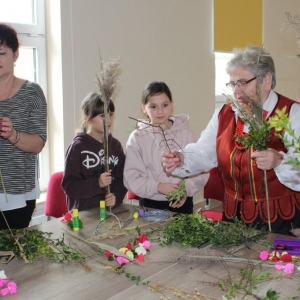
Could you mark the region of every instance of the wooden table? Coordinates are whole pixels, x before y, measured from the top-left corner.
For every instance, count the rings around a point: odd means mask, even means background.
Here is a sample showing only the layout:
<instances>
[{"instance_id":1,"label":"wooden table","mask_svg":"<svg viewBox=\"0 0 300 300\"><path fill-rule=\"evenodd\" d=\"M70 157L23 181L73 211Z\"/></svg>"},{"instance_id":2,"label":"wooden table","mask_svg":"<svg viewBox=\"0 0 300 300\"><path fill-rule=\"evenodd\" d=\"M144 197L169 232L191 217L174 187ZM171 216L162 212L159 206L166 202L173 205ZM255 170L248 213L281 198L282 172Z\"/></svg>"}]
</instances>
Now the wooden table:
<instances>
[{"instance_id":1,"label":"wooden table","mask_svg":"<svg viewBox=\"0 0 300 300\"><path fill-rule=\"evenodd\" d=\"M31 264L26 264L21 260L15 258L7 265L3 264L2 268L10 279L15 281L18 286L17 294L7 296L7 299L15 300L20 299L41 300L45 299L66 300L110 299L115 300L140 299L144 300L153 299L177 299L176 292L181 293L181 299L221 299L225 292L220 289L218 282L222 280L228 280L230 274L233 281L237 279L240 269L246 269L247 263L240 263L219 261L192 261L185 258L187 252L210 254L224 251L208 244L205 249L189 249L176 244L164 248L153 242L149 253L145 258L145 262L139 264L131 263L124 269L131 275L140 276L143 281L150 281L149 286L137 285L123 274L118 274L109 269L104 269L100 262L117 265L108 261L103 254L94 259L86 259L84 265L90 268L89 272L74 263L59 264L46 260L37 259ZM279 300L300 295L299 286L300 280L297 274L286 276L282 271L278 271L273 267L263 267L263 271L267 270L274 275L284 275L282 279L269 281L258 285L257 295L265 296L267 290L272 289L281 293ZM94 236L94 231L99 221L99 209L95 209L85 212L79 212L85 227L77 233L81 237L86 239ZM61 237L64 228L68 230L67 224L61 223L59 218L38 225L41 231L53 232L53 238ZM266 249L260 244L251 244L251 249L243 248L234 254L235 256L252 259L259 260L259 252ZM130 236L122 236L112 240L99 240L99 241L119 248L129 242ZM143 226L146 222L141 219L132 220L128 227ZM127 210L132 206L124 204L113 211L115 212ZM128 211L117 215L125 219L128 215ZM115 220L111 217L105 221L107 225ZM103 233L108 230L104 226L99 227ZM274 235L269 235L268 239L273 240ZM153 287L157 292L150 291ZM163 287L159 293L160 286ZM198 295L205 295L205 298Z\"/></svg>"}]
</instances>

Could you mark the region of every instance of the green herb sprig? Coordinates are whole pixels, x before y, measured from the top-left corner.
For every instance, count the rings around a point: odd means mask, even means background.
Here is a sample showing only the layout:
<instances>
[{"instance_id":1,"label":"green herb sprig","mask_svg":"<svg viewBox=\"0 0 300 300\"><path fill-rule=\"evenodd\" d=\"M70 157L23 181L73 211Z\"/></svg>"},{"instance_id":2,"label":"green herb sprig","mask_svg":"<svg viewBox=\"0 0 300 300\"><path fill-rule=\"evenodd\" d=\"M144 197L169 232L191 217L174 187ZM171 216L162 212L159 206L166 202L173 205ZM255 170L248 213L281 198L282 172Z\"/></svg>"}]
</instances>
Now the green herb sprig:
<instances>
[{"instance_id":1,"label":"green herb sprig","mask_svg":"<svg viewBox=\"0 0 300 300\"><path fill-rule=\"evenodd\" d=\"M245 149L249 149L252 147L257 150L260 151L267 150L268 148L268 143L270 140L271 135L270 132L269 123L266 121L262 123L262 125L258 128L254 127L251 125L249 125L249 134L241 137L236 137L236 139L237 143L243 145Z\"/></svg>"},{"instance_id":2,"label":"green herb sprig","mask_svg":"<svg viewBox=\"0 0 300 300\"><path fill-rule=\"evenodd\" d=\"M285 107L281 110L278 109L275 111L276 115L274 116L269 118L269 127L270 129L274 128L277 137L281 139L287 148L293 148L295 154L300 153L300 137L297 137L295 133L294 129L292 129L290 120L286 112L286 107ZM294 165L298 167L300 167L300 162L299 158L295 157L295 158L290 158L289 163ZM286 138L282 132L283 129L290 137L290 139Z\"/></svg>"},{"instance_id":3,"label":"green herb sprig","mask_svg":"<svg viewBox=\"0 0 300 300\"><path fill-rule=\"evenodd\" d=\"M173 191L166 194L166 196L169 201L169 206L172 206L174 202L177 202L181 200L184 196L186 191L185 185L185 181L183 180L181 180L178 188L173 190Z\"/></svg>"}]
</instances>

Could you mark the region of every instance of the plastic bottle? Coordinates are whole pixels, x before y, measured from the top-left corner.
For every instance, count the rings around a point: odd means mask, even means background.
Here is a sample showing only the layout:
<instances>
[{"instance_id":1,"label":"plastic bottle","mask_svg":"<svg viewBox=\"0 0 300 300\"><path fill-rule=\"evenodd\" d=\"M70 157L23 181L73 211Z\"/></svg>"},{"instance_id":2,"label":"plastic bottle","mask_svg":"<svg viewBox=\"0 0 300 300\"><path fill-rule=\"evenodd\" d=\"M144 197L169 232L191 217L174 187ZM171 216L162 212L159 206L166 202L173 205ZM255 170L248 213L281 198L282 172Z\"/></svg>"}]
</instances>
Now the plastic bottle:
<instances>
[{"instance_id":1,"label":"plastic bottle","mask_svg":"<svg viewBox=\"0 0 300 300\"><path fill-rule=\"evenodd\" d=\"M79 226L78 213L78 209L74 208L72 212L73 229L75 231L79 231Z\"/></svg>"},{"instance_id":2,"label":"plastic bottle","mask_svg":"<svg viewBox=\"0 0 300 300\"><path fill-rule=\"evenodd\" d=\"M106 211L105 200L100 200L100 221L106 219Z\"/></svg>"}]
</instances>

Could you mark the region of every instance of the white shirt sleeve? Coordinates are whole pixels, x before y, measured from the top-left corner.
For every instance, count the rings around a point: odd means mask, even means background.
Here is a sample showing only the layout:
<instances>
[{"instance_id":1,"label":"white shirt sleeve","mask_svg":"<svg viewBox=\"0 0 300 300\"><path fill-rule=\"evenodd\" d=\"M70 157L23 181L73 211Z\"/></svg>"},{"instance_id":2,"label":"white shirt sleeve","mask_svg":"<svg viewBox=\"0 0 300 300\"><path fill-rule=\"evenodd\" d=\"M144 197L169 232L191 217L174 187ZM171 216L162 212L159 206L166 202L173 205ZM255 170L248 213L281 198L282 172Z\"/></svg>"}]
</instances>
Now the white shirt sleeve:
<instances>
[{"instance_id":1,"label":"white shirt sleeve","mask_svg":"<svg viewBox=\"0 0 300 300\"><path fill-rule=\"evenodd\" d=\"M218 116L221 108L217 108L205 130L201 134L199 140L195 143L188 144L181 152L184 154L184 162L183 166L175 169L172 174L176 176L185 177L198 174L203 172L207 172L214 167L218 165L217 161L216 144L216 139L218 127Z\"/></svg>"},{"instance_id":2,"label":"white shirt sleeve","mask_svg":"<svg viewBox=\"0 0 300 300\"><path fill-rule=\"evenodd\" d=\"M284 157L282 163L274 169L278 179L281 183L291 189L296 191L300 191L300 168L288 162L296 158L300 161L300 153L295 153L295 147L289 147L287 153L280 152ZM291 125L296 137L300 137L300 104L293 104L291 108L290 115L290 119ZM291 140L291 136L285 133L285 137L289 140Z\"/></svg>"}]
</instances>

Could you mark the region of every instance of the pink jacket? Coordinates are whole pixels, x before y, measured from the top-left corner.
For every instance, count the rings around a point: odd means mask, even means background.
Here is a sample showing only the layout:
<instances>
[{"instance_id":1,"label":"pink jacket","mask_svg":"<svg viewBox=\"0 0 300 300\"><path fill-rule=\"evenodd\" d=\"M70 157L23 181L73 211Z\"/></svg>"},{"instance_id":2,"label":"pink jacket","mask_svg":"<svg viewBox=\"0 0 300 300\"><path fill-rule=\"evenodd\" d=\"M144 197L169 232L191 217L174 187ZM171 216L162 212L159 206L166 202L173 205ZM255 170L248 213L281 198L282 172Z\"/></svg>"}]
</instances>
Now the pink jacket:
<instances>
[{"instance_id":1,"label":"pink jacket","mask_svg":"<svg viewBox=\"0 0 300 300\"><path fill-rule=\"evenodd\" d=\"M169 118L173 121L173 126L169 129L165 130L164 134L168 144L168 148L160 128L150 126L144 123L138 122L138 129L134 130L129 137L126 146L126 157L124 171L124 184L126 188L140 197L146 198L154 200L167 201L166 196L158 192L158 183L165 182L179 183L180 178L172 175L167 175L162 167L161 156L162 151L175 149L180 150L184 148L187 144L196 142L197 138L190 129L188 125L189 116L185 115L175 115ZM210 174L201 174L196 176L186 179L186 184L187 196L193 196L205 186ZM141 121L148 122L146 119Z\"/></svg>"}]
</instances>

